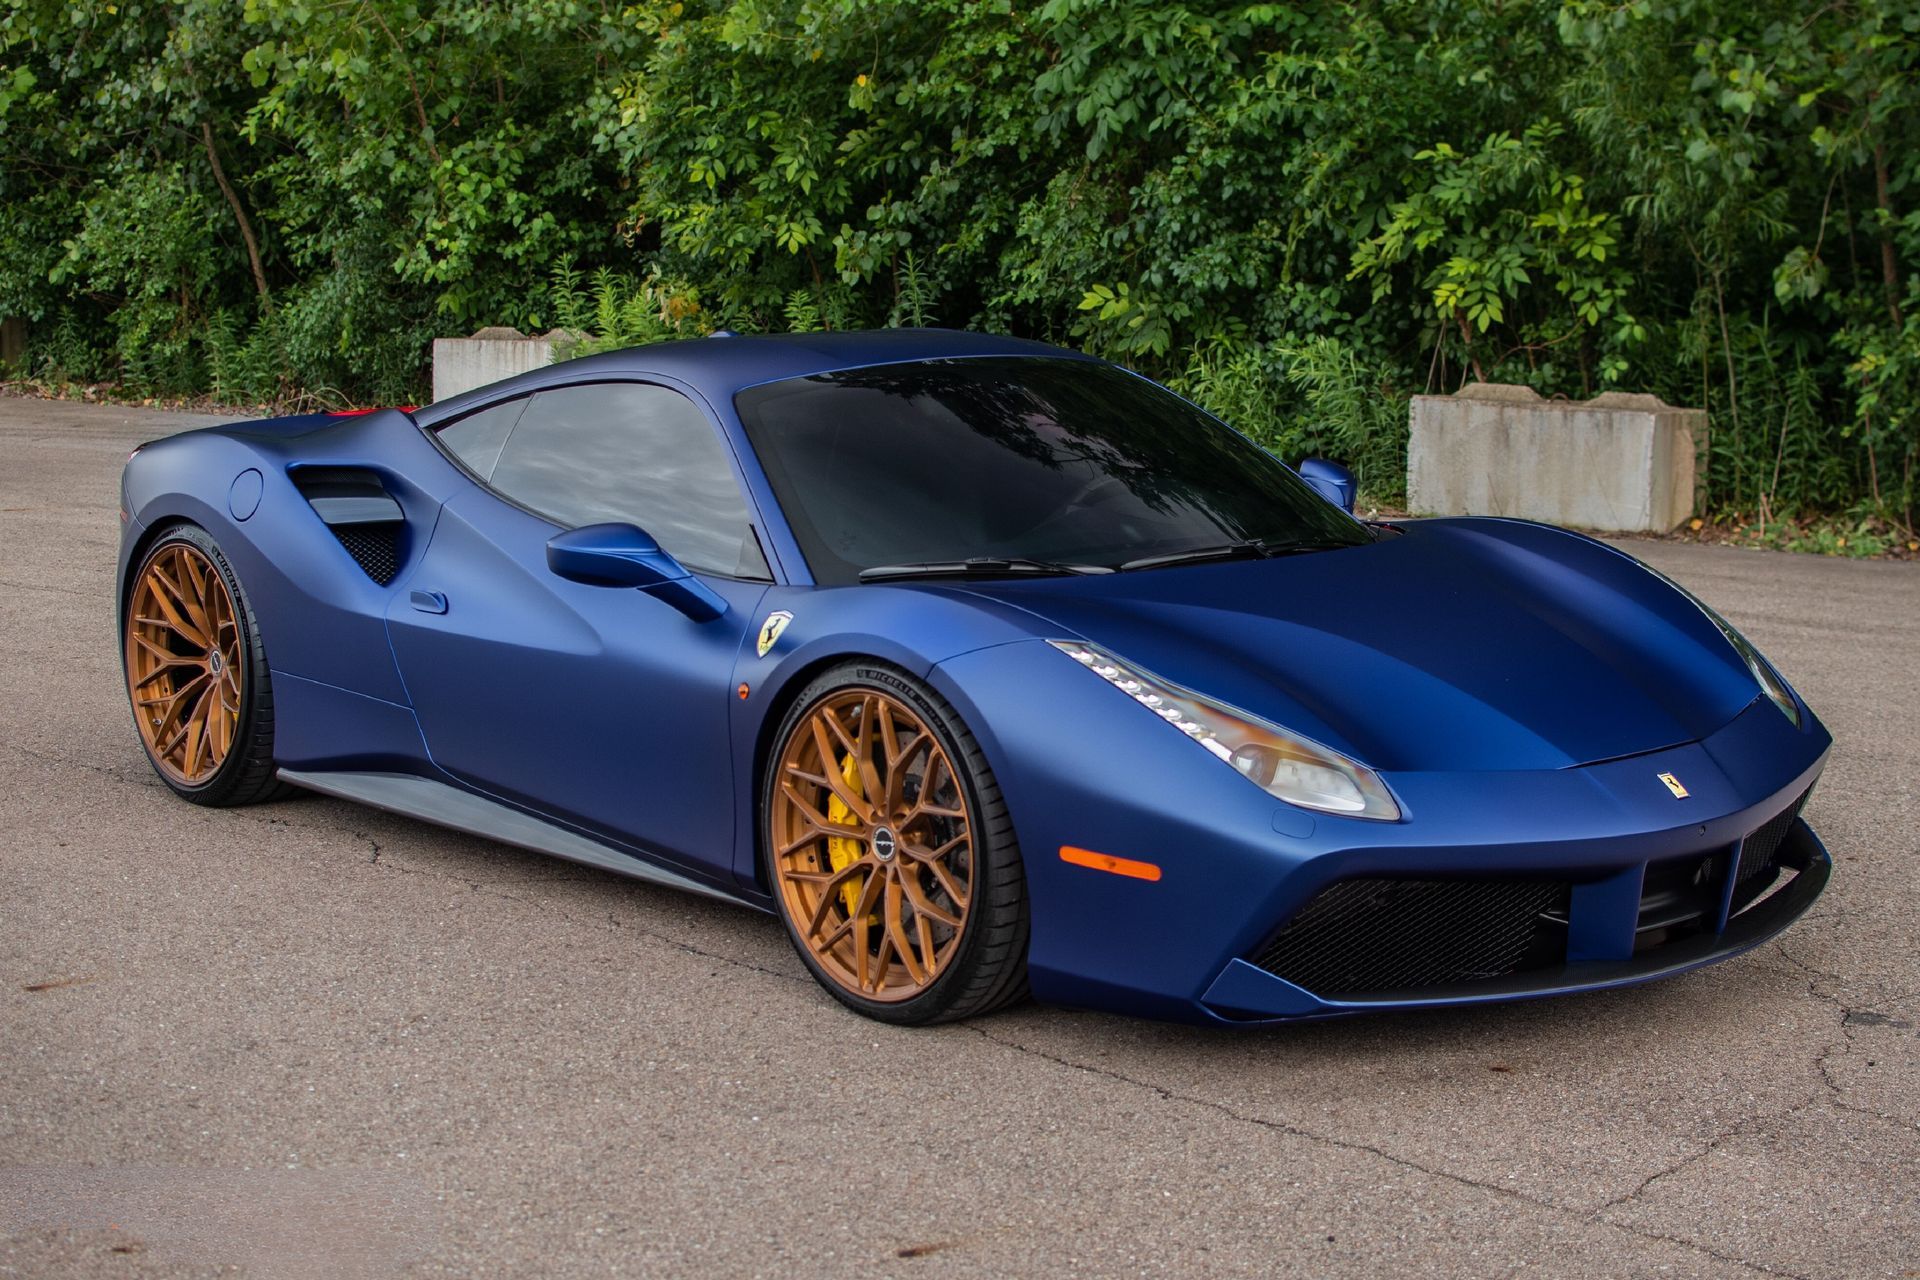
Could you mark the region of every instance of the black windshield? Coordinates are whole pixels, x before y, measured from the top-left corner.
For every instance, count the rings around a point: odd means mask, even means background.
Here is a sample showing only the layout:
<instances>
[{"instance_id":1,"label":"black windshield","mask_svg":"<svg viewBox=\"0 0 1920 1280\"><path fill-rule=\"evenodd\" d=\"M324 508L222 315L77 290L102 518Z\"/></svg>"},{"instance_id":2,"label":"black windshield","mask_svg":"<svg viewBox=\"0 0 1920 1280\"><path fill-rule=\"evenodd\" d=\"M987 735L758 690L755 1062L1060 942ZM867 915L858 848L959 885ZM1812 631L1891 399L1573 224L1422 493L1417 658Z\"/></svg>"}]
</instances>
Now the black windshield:
<instances>
[{"instance_id":1,"label":"black windshield","mask_svg":"<svg viewBox=\"0 0 1920 1280\"><path fill-rule=\"evenodd\" d=\"M994 557L1104 566L1249 540L1293 546L1349 546L1371 540L1365 527L1323 499L1272 456L1177 396L1115 367L1097 362L1039 358L990 358L883 365L767 384L739 393L735 406L818 582L847 584L874 567Z\"/></svg>"}]
</instances>

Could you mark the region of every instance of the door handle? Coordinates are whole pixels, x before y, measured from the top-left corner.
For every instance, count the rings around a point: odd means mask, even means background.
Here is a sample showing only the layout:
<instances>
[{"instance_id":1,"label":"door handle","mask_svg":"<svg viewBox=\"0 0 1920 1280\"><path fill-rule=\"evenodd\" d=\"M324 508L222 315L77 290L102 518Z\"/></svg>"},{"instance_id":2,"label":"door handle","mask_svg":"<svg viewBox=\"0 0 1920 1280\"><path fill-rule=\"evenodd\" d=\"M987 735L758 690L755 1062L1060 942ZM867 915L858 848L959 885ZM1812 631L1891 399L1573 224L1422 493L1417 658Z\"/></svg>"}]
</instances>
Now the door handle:
<instances>
[{"instance_id":1,"label":"door handle","mask_svg":"<svg viewBox=\"0 0 1920 1280\"><path fill-rule=\"evenodd\" d=\"M448 610L448 601L444 594L414 589L410 594L410 603L415 610L432 614L445 614Z\"/></svg>"}]
</instances>

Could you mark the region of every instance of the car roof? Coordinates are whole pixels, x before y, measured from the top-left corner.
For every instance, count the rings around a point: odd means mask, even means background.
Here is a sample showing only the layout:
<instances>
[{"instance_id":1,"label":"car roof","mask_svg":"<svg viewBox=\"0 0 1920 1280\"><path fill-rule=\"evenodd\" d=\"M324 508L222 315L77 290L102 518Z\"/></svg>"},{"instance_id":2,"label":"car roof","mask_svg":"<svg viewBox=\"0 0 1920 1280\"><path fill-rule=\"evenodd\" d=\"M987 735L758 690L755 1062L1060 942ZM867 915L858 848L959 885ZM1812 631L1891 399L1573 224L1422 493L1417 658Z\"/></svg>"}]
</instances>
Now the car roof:
<instances>
[{"instance_id":1,"label":"car roof","mask_svg":"<svg viewBox=\"0 0 1920 1280\"><path fill-rule=\"evenodd\" d=\"M721 331L709 337L638 346L562 362L494 383L417 410L413 416L422 427L429 427L507 395L596 379L660 376L691 386L715 404L727 402L740 390L757 384L879 364L990 356L1039 357L1092 360L1081 353L1029 340L944 329L890 329L863 331L741 336Z\"/></svg>"}]
</instances>

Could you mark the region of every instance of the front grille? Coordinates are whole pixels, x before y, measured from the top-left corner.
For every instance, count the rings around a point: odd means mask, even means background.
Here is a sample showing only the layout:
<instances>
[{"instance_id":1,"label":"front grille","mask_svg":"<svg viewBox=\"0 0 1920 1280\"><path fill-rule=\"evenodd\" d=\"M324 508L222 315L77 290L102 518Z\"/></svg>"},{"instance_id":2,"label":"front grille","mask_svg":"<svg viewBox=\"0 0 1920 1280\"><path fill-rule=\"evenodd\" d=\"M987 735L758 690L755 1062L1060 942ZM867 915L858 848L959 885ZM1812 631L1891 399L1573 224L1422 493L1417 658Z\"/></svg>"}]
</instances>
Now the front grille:
<instances>
[{"instance_id":1,"label":"front grille","mask_svg":"<svg viewBox=\"0 0 1920 1280\"><path fill-rule=\"evenodd\" d=\"M1776 869L1775 860L1782 844L1792 827L1806 801L1808 793L1804 793L1788 808L1747 837L1742 847L1736 877L1736 886L1742 886L1759 875Z\"/></svg>"},{"instance_id":2,"label":"front grille","mask_svg":"<svg viewBox=\"0 0 1920 1280\"><path fill-rule=\"evenodd\" d=\"M389 585L397 575L399 564L399 532L401 525L397 522L334 525L330 527L346 550L372 580L383 587Z\"/></svg>"},{"instance_id":3,"label":"front grille","mask_svg":"<svg viewBox=\"0 0 1920 1280\"><path fill-rule=\"evenodd\" d=\"M1321 891L1274 936L1253 961L1262 968L1317 995L1340 996L1401 991L1495 978L1529 968L1559 963L1564 959L1569 885L1553 880L1424 880L1393 878L1357 878L1336 882Z\"/></svg>"}]
</instances>

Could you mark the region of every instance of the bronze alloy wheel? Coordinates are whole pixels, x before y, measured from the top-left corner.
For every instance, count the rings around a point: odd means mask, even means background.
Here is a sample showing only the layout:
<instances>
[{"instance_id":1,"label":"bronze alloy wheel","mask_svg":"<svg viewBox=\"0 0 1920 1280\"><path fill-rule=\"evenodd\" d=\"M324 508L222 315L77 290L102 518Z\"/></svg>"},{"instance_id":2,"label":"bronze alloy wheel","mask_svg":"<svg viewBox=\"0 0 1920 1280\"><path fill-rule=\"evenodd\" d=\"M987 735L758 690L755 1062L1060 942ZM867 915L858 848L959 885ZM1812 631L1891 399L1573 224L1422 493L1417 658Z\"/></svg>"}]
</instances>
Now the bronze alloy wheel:
<instances>
[{"instance_id":1,"label":"bronze alloy wheel","mask_svg":"<svg viewBox=\"0 0 1920 1280\"><path fill-rule=\"evenodd\" d=\"M939 738L921 714L900 699L876 688L836 690L812 705L786 735L771 784L767 811L771 867L788 921L818 970L845 990L867 1001L898 1004L923 994L948 970L967 933L978 864L968 794Z\"/></svg>"},{"instance_id":2,"label":"bronze alloy wheel","mask_svg":"<svg viewBox=\"0 0 1920 1280\"><path fill-rule=\"evenodd\" d=\"M241 721L243 692L248 686L247 658L233 599L222 576L205 553L187 541L163 544L143 565L129 595L125 614L125 670L137 725L152 761L167 779L181 787L200 787L215 777L233 749Z\"/></svg>"}]
</instances>

